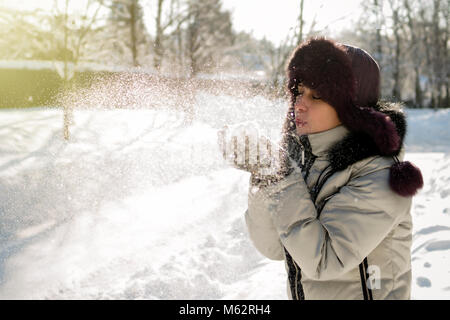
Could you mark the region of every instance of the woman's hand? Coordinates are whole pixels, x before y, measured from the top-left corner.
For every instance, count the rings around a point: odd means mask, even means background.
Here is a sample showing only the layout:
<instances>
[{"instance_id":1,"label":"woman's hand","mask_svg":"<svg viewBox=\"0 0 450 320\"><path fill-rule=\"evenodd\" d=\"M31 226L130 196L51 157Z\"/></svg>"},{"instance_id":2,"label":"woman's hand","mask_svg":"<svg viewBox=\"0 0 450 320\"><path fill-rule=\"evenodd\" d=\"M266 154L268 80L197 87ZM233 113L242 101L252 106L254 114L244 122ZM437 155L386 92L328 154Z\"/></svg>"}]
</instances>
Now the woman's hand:
<instances>
[{"instance_id":1,"label":"woman's hand","mask_svg":"<svg viewBox=\"0 0 450 320\"><path fill-rule=\"evenodd\" d=\"M253 174L265 174L274 172L275 163L273 155L273 149L271 141L264 136L258 134L255 130L237 129L230 130L226 125L223 129L218 131L218 141L219 147L222 153L222 157L230 164L238 169L247 171Z\"/></svg>"}]
</instances>

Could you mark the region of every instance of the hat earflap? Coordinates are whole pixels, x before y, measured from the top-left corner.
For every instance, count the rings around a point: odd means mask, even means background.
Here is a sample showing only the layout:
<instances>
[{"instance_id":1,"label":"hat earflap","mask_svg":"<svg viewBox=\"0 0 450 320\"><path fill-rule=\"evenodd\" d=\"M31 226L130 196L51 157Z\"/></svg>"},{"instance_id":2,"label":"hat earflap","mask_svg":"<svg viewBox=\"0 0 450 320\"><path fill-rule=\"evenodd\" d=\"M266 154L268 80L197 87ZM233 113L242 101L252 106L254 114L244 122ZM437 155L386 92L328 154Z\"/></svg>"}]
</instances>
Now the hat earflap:
<instances>
[{"instance_id":1,"label":"hat earflap","mask_svg":"<svg viewBox=\"0 0 450 320\"><path fill-rule=\"evenodd\" d=\"M392 155L400 148L400 138L395 125L392 121L389 116L372 108L354 105L352 108L347 108L342 112L338 111L338 115L343 124L353 131L359 132L357 131L363 132L369 135L375 143L380 151L381 155Z\"/></svg>"}]
</instances>

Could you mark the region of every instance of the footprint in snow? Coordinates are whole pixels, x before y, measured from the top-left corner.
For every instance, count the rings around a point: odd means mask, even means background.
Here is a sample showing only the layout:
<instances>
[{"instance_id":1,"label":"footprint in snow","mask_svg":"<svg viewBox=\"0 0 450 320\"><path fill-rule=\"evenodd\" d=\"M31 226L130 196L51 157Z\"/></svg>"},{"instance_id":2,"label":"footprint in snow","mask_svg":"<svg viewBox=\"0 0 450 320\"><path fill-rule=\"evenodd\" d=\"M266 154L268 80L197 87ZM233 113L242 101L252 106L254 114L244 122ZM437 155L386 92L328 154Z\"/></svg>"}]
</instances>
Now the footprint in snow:
<instances>
[{"instance_id":1,"label":"footprint in snow","mask_svg":"<svg viewBox=\"0 0 450 320\"><path fill-rule=\"evenodd\" d=\"M426 250L429 251L445 250L449 250L450 248L450 240L444 240L440 241L436 241L431 243L426 246Z\"/></svg>"},{"instance_id":2,"label":"footprint in snow","mask_svg":"<svg viewBox=\"0 0 450 320\"><path fill-rule=\"evenodd\" d=\"M422 277L418 277L416 281L418 286L421 287L431 287L431 282L428 278Z\"/></svg>"}]
</instances>

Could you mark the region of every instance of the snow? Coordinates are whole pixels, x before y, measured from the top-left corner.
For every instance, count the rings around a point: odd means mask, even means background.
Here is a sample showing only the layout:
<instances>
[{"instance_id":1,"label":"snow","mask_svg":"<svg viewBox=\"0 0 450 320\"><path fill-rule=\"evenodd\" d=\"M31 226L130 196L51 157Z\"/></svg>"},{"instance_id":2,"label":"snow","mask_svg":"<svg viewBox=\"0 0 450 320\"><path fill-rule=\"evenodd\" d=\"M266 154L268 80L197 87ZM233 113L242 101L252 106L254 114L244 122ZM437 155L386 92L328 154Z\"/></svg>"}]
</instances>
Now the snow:
<instances>
[{"instance_id":1,"label":"snow","mask_svg":"<svg viewBox=\"0 0 450 320\"><path fill-rule=\"evenodd\" d=\"M428 109L408 109L408 127L410 127L408 137L407 135L406 148L411 152L450 152L449 131L450 109L442 109L435 111Z\"/></svg>"},{"instance_id":2,"label":"snow","mask_svg":"<svg viewBox=\"0 0 450 320\"><path fill-rule=\"evenodd\" d=\"M251 72L246 71L238 72L240 71L230 72L221 72L210 74L202 73L196 74L196 78L202 79L213 80L250 80L259 81L263 80L267 77L264 71L260 70Z\"/></svg>"},{"instance_id":3,"label":"snow","mask_svg":"<svg viewBox=\"0 0 450 320\"><path fill-rule=\"evenodd\" d=\"M242 131L243 123L249 123L277 141L287 105L283 101L272 102L259 97L245 99L199 93L196 98L194 121L186 125L184 113L166 108L156 110L140 109L103 110L75 109L70 143L62 139L62 109L56 108L15 109L0 109L0 299L287 299L284 262L268 260L256 251L249 239L244 220L247 201L249 173L235 169L222 160L216 132L225 125L237 132ZM412 299L450 299L450 293L450 163L450 111L426 110L408 110L409 132L406 141L406 158L421 167L426 186L413 201Z\"/></svg>"}]
</instances>

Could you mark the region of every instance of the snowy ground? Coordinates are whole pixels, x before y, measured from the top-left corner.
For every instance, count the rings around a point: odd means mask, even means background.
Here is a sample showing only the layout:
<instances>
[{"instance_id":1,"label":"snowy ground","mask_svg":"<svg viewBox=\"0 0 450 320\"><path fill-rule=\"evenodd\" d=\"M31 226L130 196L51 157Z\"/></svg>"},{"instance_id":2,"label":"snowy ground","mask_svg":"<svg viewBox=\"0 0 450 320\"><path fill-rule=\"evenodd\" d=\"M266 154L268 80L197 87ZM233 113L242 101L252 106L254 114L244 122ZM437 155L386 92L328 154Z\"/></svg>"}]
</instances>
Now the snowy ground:
<instances>
[{"instance_id":1,"label":"snowy ground","mask_svg":"<svg viewBox=\"0 0 450 320\"><path fill-rule=\"evenodd\" d=\"M273 136L280 128L286 105L256 98L246 100L223 96L215 97L200 93L197 97L194 122L185 124L183 114L170 110L75 110L71 142L65 143L62 138L62 112L58 109L44 109L0 110L0 299L286 299L286 277L283 262L267 260L250 244L243 217L246 209L249 173L232 168L222 160L217 141L217 130L225 124L232 125L251 120ZM450 110L407 110L409 121L406 158L421 167L426 186L415 199L412 212L414 225L412 256L413 272L412 298L417 299L450 299Z\"/></svg>"}]
</instances>

